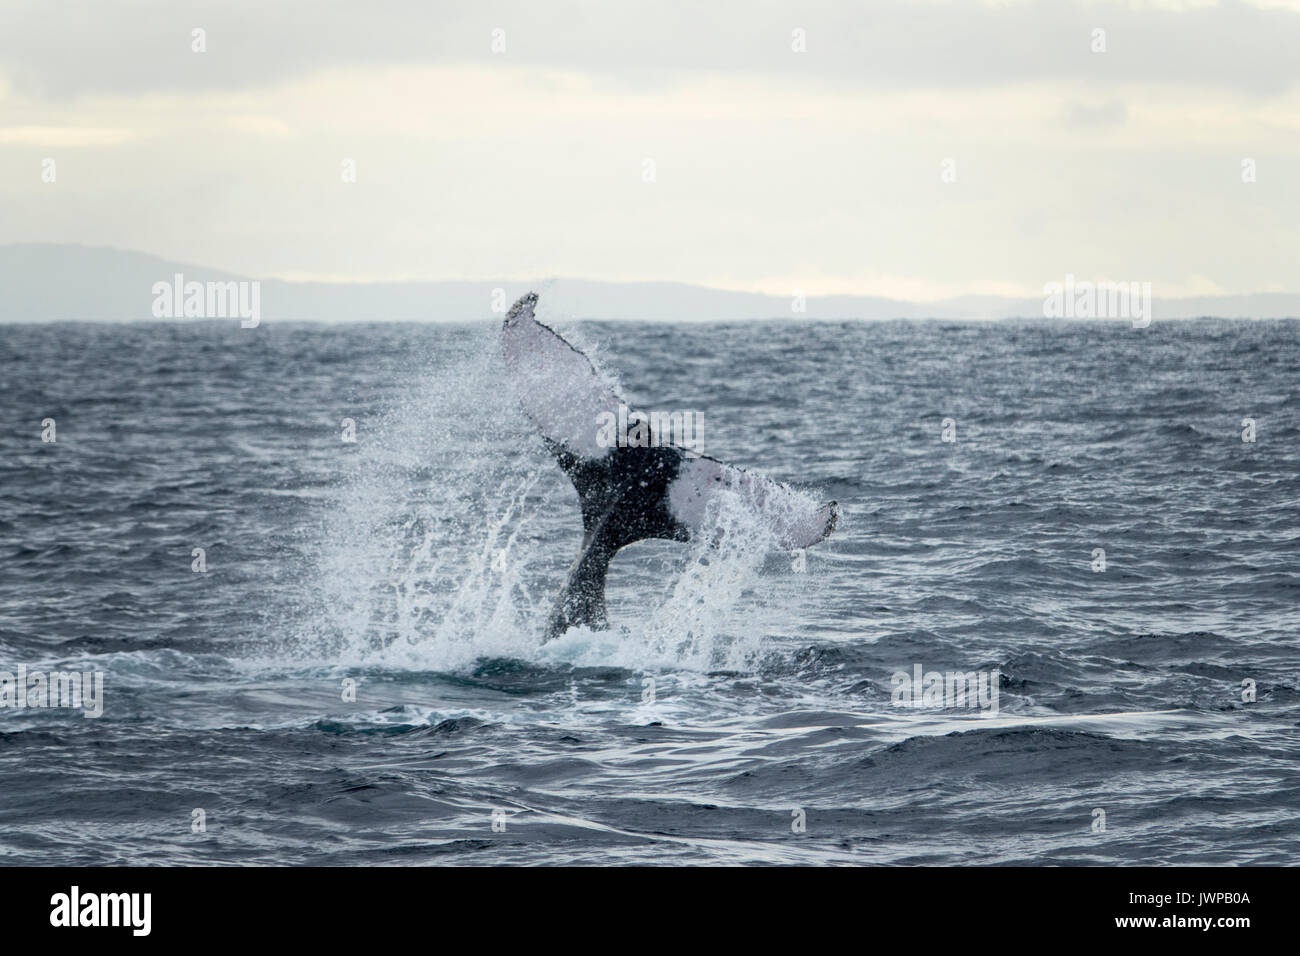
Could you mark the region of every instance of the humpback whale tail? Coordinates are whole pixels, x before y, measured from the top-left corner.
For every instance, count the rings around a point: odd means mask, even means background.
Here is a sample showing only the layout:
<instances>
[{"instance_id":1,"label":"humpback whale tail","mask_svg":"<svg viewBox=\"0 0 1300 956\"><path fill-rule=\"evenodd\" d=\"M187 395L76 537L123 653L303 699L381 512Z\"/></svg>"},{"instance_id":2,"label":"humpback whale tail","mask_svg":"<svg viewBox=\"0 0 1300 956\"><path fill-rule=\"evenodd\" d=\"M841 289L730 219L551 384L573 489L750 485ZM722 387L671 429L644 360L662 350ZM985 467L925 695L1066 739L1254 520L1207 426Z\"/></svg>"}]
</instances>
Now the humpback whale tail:
<instances>
[{"instance_id":1,"label":"humpback whale tail","mask_svg":"<svg viewBox=\"0 0 1300 956\"><path fill-rule=\"evenodd\" d=\"M533 317L538 296L530 292L513 304L502 326L502 351L525 411L578 493L584 529L583 544L551 611L547 626L547 641L573 626L606 627L605 583L609 562L621 547L650 537L686 541L710 532L722 495L737 493L759 514L781 549L799 550L825 538L835 527L839 512L835 501L818 507L784 485L673 445L651 441L608 447L599 438L601 420L613 421L623 404L585 355Z\"/></svg>"}]
</instances>

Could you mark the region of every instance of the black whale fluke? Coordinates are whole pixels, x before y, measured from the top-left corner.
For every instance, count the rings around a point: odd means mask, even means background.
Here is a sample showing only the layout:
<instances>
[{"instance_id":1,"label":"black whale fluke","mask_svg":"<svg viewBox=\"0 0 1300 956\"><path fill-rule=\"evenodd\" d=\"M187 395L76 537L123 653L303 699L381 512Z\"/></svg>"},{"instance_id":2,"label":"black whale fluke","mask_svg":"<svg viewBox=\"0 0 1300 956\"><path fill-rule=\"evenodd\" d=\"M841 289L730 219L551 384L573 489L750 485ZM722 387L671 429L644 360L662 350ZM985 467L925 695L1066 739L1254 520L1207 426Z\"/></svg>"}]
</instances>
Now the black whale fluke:
<instances>
[{"instance_id":1,"label":"black whale fluke","mask_svg":"<svg viewBox=\"0 0 1300 956\"><path fill-rule=\"evenodd\" d=\"M605 447L598 439L601 418L618 414L621 401L584 355L533 316L537 295L529 292L512 306L502 327L502 353L526 414L540 432L546 445L577 490L584 528L583 544L548 619L546 640L574 626L606 628L605 583L609 562L621 547L650 537L684 541L708 527L711 505L723 489L741 492L773 530L778 545L791 550L808 547L833 531L840 513L835 502L817 506L784 485L671 444Z\"/></svg>"},{"instance_id":2,"label":"black whale fluke","mask_svg":"<svg viewBox=\"0 0 1300 956\"><path fill-rule=\"evenodd\" d=\"M659 538L689 541L689 530L673 517L668 503L668 487L678 474L682 452L672 447L616 447L603 459L580 458L547 438L546 443L578 491L584 527L583 544L547 621L547 640L573 626L583 625L598 629L606 627L605 582L609 562L621 547L644 539Z\"/></svg>"}]
</instances>

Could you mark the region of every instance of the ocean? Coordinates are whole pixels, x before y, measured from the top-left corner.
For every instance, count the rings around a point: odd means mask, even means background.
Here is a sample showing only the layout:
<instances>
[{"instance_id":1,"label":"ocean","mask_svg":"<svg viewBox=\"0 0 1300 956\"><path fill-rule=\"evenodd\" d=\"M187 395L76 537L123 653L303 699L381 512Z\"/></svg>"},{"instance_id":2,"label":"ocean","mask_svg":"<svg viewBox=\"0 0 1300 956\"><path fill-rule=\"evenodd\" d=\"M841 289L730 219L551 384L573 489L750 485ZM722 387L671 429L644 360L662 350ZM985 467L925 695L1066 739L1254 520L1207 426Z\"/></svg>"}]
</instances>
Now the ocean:
<instances>
[{"instance_id":1,"label":"ocean","mask_svg":"<svg viewBox=\"0 0 1300 956\"><path fill-rule=\"evenodd\" d=\"M704 453L841 503L836 533L802 554L771 553L742 535L719 542L644 541L620 551L609 572L609 631L574 630L543 643L546 614L582 539L576 494L522 414L497 349L497 323L324 325L281 323L12 324L0 328L0 680L13 676L0 716L0 860L8 864L942 864L1089 865L1294 864L1300 843L1300 400L1300 323L1289 321L1092 322L1088 321L643 323L556 320L556 328L618 379L631 406L695 412ZM85 678L81 706L52 694L20 708L18 673Z\"/></svg>"}]
</instances>

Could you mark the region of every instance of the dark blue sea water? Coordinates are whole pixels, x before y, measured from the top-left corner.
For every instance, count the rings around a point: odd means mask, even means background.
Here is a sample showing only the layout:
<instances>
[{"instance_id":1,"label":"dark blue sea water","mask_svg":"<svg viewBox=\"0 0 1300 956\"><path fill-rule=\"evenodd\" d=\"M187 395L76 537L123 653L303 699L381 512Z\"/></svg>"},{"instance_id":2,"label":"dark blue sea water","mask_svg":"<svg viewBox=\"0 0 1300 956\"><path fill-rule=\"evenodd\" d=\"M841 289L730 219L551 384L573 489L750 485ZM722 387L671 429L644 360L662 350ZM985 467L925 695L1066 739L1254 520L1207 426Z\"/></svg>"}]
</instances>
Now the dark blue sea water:
<instances>
[{"instance_id":1,"label":"dark blue sea water","mask_svg":"<svg viewBox=\"0 0 1300 956\"><path fill-rule=\"evenodd\" d=\"M559 322L559 328L618 375L632 405L700 412L705 452L842 502L842 526L794 571L790 555L652 541L622 551L610 571L610 632L574 631L543 645L544 616L581 539L575 494L516 406L496 352L496 326L227 324L0 325L0 670L102 672L103 716L66 708L0 709L0 853L5 864L262 863L364 864L741 863L1287 864L1300 846L1300 401L1300 324L1293 322L1064 322L667 325ZM924 670L997 673L998 708L893 705L892 678ZM41 441L45 418L55 419L56 442Z\"/></svg>"}]
</instances>

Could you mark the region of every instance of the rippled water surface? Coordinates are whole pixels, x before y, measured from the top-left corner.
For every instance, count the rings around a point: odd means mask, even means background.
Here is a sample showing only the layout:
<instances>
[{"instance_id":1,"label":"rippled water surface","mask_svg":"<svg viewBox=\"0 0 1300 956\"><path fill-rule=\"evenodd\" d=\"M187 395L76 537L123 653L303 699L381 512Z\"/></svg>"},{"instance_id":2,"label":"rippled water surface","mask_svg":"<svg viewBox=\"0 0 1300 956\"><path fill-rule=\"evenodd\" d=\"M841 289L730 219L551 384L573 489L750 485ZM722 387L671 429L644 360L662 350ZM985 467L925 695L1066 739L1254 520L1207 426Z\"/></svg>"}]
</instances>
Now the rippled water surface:
<instances>
[{"instance_id":1,"label":"rippled water surface","mask_svg":"<svg viewBox=\"0 0 1300 956\"><path fill-rule=\"evenodd\" d=\"M790 555L662 542L637 543L615 558L608 587L612 630L541 643L546 611L582 536L574 492L519 412L496 352L496 325L269 325L246 331L234 323L0 326L0 670L103 672L103 717L66 709L0 709L0 850L6 863L1293 863L1300 834L1300 653L1300 326L1293 322L1084 323L577 324L557 319L558 328L618 376L632 405L702 414L704 452L842 502L842 526L794 571ZM892 705L893 674L923 670L997 673L998 708ZM42 420L55 419L57 442L42 442Z\"/></svg>"}]
</instances>

